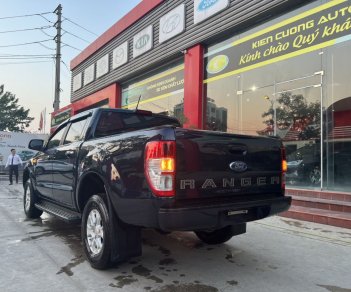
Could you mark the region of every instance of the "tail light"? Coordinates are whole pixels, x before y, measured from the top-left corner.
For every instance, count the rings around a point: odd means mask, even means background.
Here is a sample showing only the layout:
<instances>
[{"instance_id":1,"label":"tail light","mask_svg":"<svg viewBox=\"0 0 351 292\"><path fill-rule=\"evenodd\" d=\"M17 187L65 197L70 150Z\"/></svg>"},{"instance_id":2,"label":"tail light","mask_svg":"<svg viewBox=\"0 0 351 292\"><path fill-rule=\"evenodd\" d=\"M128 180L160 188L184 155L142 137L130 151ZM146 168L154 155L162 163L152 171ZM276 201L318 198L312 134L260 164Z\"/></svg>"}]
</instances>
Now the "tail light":
<instances>
[{"instance_id":1,"label":"tail light","mask_svg":"<svg viewBox=\"0 0 351 292\"><path fill-rule=\"evenodd\" d=\"M282 172L281 179L281 186L283 191L285 191L286 183L286 177L287 167L286 152L285 147L282 147L281 150L281 168Z\"/></svg>"},{"instance_id":2,"label":"tail light","mask_svg":"<svg viewBox=\"0 0 351 292\"><path fill-rule=\"evenodd\" d=\"M173 197L175 194L175 173L176 151L176 146L175 141L153 141L146 144L145 153L145 174L149 185L154 194L155 195L161 197Z\"/></svg>"}]
</instances>

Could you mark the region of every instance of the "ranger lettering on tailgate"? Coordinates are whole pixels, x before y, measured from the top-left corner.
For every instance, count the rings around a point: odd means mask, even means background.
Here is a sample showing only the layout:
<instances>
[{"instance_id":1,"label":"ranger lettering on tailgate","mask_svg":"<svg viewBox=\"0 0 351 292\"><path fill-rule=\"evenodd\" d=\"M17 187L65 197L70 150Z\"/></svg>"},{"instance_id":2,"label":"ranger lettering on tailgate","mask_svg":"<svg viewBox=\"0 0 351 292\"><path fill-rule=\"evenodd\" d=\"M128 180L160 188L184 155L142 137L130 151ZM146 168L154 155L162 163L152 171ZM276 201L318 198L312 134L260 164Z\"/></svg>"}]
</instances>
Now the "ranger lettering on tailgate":
<instances>
[{"instance_id":1,"label":"ranger lettering on tailgate","mask_svg":"<svg viewBox=\"0 0 351 292\"><path fill-rule=\"evenodd\" d=\"M212 188L212 189L221 188L247 187L254 185L260 186L269 185L280 185L280 176L275 176L273 177L260 177L254 178L250 177L240 178L224 178L220 180L216 180L211 178L206 179L202 182L197 182L193 179L186 179L180 180L180 189L184 190L187 189L193 189L198 188L205 189ZM220 183L215 184L215 181L220 181Z\"/></svg>"}]
</instances>

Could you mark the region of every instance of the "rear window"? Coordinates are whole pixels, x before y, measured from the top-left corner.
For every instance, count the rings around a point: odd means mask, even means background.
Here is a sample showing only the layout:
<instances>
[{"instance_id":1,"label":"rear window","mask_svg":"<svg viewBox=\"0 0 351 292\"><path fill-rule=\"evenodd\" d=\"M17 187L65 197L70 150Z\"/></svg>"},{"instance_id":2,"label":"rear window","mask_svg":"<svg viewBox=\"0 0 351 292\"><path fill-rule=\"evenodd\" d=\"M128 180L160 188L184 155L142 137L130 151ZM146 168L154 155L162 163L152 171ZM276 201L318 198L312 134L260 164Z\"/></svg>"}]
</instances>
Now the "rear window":
<instances>
[{"instance_id":1,"label":"rear window","mask_svg":"<svg viewBox=\"0 0 351 292\"><path fill-rule=\"evenodd\" d=\"M95 137L102 137L130 131L149 128L159 126L165 125L169 125L180 126L179 122L176 121L167 117L152 116L133 113L127 113L108 111L104 111L101 115L98 122L95 132Z\"/></svg>"}]
</instances>

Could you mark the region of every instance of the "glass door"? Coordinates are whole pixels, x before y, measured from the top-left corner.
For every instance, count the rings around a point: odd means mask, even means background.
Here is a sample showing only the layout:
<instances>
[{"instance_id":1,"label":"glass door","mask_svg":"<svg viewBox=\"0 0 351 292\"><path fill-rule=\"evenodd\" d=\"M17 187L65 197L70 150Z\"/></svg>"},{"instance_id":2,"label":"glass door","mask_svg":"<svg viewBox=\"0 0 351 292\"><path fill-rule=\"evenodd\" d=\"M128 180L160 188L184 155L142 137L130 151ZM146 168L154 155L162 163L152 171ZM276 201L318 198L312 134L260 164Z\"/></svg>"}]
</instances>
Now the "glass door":
<instances>
[{"instance_id":1,"label":"glass door","mask_svg":"<svg viewBox=\"0 0 351 292\"><path fill-rule=\"evenodd\" d=\"M274 68L284 68L283 64L277 64L270 66L273 74L267 74L267 66L261 70L255 70L244 73L241 77L240 90L237 91L239 126L239 133L253 135L279 136L283 141L287 151L288 164L287 181L287 186L306 188L323 188L323 163L322 159L323 147L321 133L323 121L321 114L322 105L323 71L319 70L321 62L315 62L315 70L310 73L301 70L296 74L284 74L291 75L291 79L283 79Z\"/></svg>"},{"instance_id":2,"label":"glass door","mask_svg":"<svg viewBox=\"0 0 351 292\"><path fill-rule=\"evenodd\" d=\"M318 71L312 74L300 77L275 83L272 98L267 99L271 102L271 106L273 129L273 134L282 138L284 144L287 150L288 169L287 176L287 185L308 188L322 188L323 174L323 162L322 155L323 151L322 136L322 131L323 119L321 110L322 106L323 71Z\"/></svg>"}]
</instances>

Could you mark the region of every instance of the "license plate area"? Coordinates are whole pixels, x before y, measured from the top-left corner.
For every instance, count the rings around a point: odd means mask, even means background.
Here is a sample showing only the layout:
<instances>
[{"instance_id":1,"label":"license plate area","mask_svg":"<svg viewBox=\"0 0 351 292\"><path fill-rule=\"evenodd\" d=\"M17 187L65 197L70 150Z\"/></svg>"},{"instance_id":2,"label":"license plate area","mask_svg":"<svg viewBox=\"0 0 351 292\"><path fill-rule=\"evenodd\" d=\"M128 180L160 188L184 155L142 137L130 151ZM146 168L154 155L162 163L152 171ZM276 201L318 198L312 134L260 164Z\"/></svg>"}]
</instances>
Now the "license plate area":
<instances>
[{"instance_id":1,"label":"license plate area","mask_svg":"<svg viewBox=\"0 0 351 292\"><path fill-rule=\"evenodd\" d=\"M231 211L227 211L227 216L232 216L244 214L248 214L248 210L229 210Z\"/></svg>"}]
</instances>

